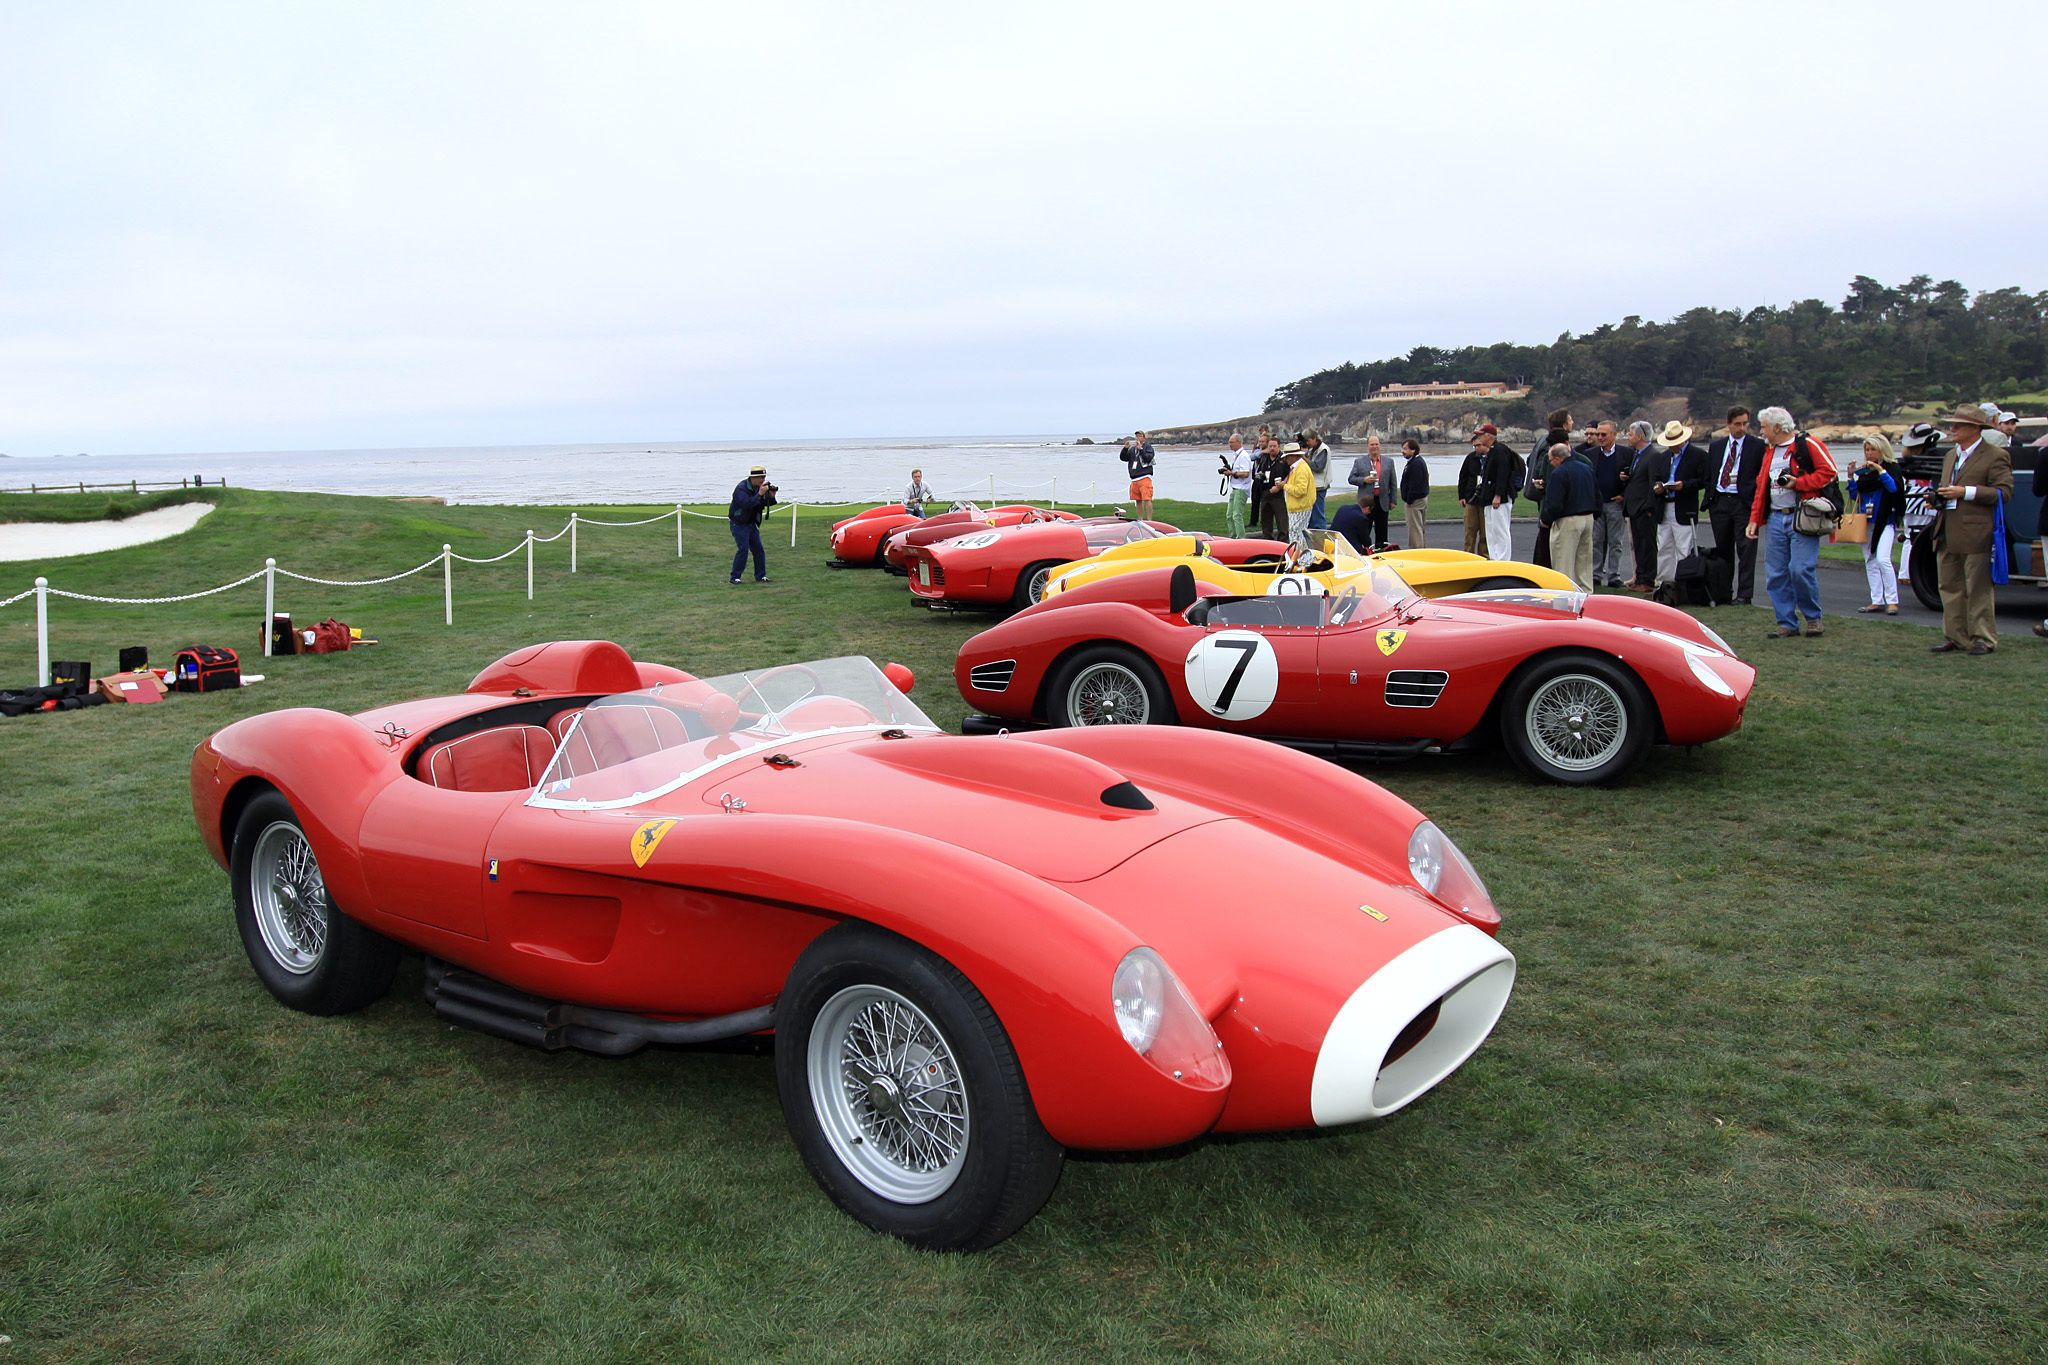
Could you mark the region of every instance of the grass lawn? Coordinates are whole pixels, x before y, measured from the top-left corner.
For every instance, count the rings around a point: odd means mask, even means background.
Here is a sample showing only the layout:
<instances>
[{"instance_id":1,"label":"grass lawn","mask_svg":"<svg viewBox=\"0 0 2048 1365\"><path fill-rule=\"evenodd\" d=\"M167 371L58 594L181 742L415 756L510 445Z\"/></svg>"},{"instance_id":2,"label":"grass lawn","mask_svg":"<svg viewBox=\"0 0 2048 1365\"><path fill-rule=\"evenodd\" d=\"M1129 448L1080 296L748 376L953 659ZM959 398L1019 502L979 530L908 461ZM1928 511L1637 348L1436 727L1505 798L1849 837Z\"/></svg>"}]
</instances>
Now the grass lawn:
<instances>
[{"instance_id":1,"label":"grass lawn","mask_svg":"<svg viewBox=\"0 0 2048 1365\"><path fill-rule=\"evenodd\" d=\"M920 610L894 577L826 570L822 517L791 552L786 525L769 531L773 584L726 587L724 527L692 520L680 562L670 527L585 531L574 578L563 543L542 548L530 604L522 559L456 570L455 626L442 625L439 573L369 590L292 584L278 602L304 623L334 614L383 641L349 655L255 659L262 584L167 608L52 602L53 652L109 669L121 644L231 643L269 680L238 692L0 722L0 1233L0 1361L1114 1361L1119 1360L2016 1362L2048 1358L2048 1097L2041 1080L2048 983L2048 735L2038 642L2020 637L1988 659L1931 659L1926 628L1846 619L1820 640L1752 647L1769 613L1731 607L1713 619L1763 670L1743 732L1693 753L1662 751L1620 790L1533 787L1498 753L1369 770L1457 837L1494 889L1522 975L1494 1040L1445 1085L1391 1120L1337 1131L1211 1142L1138 1158L1075 1158L1046 1209L1014 1240L975 1257L921 1254L859 1228L812 1186L785 1134L766 1057L656 1049L623 1060L537 1052L440 1023L420 1001L416 962L385 1001L353 1017L320 1020L283 1010L262 991L234 935L226 876L204 855L190 819L184 766L193 743L235 718L283 706L363 707L462 687L479 667L522 642L596 636L703 673L851 651L910 664L925 708L957 726L949 660L977 622ZM217 511L179 539L45 567L59 586L116 597L184 592L241 577L269 555L323 578L374 577L422 562L445 541L476 557L558 524L562 509L452 507L226 490ZM27 602L0 611L0 683L31 680L34 618ZM1248 913L1286 884L1278 867L1239 877ZM1221 509L1162 504L1161 516L1215 528ZM27 586L28 566L2 566L0 598Z\"/></svg>"}]
</instances>

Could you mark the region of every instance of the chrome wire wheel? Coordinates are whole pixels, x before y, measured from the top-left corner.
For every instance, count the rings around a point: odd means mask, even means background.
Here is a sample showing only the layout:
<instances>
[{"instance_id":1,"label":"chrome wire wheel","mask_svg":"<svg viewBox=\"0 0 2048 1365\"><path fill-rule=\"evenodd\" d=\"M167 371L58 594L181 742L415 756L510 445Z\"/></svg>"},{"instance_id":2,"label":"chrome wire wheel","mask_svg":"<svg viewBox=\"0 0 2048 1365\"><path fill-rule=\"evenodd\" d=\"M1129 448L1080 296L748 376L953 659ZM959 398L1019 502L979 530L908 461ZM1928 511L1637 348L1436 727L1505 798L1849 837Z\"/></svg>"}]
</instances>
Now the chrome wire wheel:
<instances>
[{"instance_id":1,"label":"chrome wire wheel","mask_svg":"<svg viewBox=\"0 0 2048 1365\"><path fill-rule=\"evenodd\" d=\"M259 835L249 865L249 890L253 915L265 947L278 966L293 975L305 976L317 967L328 942L329 907L326 889L312 850L301 829L295 823L280 820L267 825Z\"/></svg>"},{"instance_id":2,"label":"chrome wire wheel","mask_svg":"<svg viewBox=\"0 0 2048 1365\"><path fill-rule=\"evenodd\" d=\"M862 984L841 989L823 1005L810 1033L807 1064L812 1103L825 1139L842 1165L873 1193L899 1204L922 1204L942 1196L957 1180L969 1151L970 1111L964 1079L952 1047L930 1017L907 997L882 987Z\"/></svg>"},{"instance_id":3,"label":"chrome wire wheel","mask_svg":"<svg viewBox=\"0 0 2048 1365\"><path fill-rule=\"evenodd\" d=\"M1027 595L1029 603L1036 604L1044 600L1045 591L1053 572L1052 566L1046 566L1031 574L1028 584Z\"/></svg>"},{"instance_id":4,"label":"chrome wire wheel","mask_svg":"<svg viewBox=\"0 0 2048 1365\"><path fill-rule=\"evenodd\" d=\"M1150 720L1150 699L1144 682L1130 667L1114 662L1099 662L1082 669L1073 679L1068 688L1067 709L1074 725L1145 724Z\"/></svg>"},{"instance_id":5,"label":"chrome wire wheel","mask_svg":"<svg viewBox=\"0 0 2048 1365\"><path fill-rule=\"evenodd\" d=\"M1615 757L1628 741L1628 713L1624 699L1607 681L1582 673L1565 673L1544 682L1530 698L1523 717L1527 737L1534 751L1546 762L1564 771L1583 772L1601 767Z\"/></svg>"}]
</instances>

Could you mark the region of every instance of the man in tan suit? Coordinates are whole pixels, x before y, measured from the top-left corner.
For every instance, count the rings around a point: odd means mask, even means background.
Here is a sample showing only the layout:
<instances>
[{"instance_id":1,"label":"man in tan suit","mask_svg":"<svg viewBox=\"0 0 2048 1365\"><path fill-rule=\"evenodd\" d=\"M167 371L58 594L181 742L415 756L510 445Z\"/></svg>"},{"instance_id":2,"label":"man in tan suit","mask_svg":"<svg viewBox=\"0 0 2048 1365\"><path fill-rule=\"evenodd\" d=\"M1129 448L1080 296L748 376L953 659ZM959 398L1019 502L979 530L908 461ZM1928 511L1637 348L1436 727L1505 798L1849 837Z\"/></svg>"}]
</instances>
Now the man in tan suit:
<instances>
[{"instance_id":1,"label":"man in tan suit","mask_svg":"<svg viewBox=\"0 0 2048 1365\"><path fill-rule=\"evenodd\" d=\"M1941 502L1929 539L1938 556L1939 589L1943 603L1944 642L1932 648L1938 653L1965 651L1972 655L1987 655L1996 648L1995 605L1990 569L1995 513L2000 496L2010 499L2014 488L2010 452L1982 439L1988 418L1978 407L1963 406L1948 421L1955 447L1944 461L1936 492Z\"/></svg>"}]
</instances>

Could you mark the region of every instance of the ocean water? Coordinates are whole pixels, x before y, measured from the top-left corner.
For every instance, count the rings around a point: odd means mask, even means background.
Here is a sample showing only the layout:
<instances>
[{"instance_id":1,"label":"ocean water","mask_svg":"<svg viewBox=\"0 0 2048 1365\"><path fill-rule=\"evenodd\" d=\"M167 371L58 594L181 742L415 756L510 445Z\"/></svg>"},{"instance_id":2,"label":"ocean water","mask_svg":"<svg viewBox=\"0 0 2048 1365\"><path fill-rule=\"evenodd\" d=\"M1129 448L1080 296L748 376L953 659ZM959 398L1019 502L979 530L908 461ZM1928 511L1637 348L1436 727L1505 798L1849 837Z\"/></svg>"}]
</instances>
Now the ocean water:
<instances>
[{"instance_id":1,"label":"ocean water","mask_svg":"<svg viewBox=\"0 0 2048 1365\"><path fill-rule=\"evenodd\" d=\"M754 463L765 465L785 500L817 505L879 503L900 498L914 467L941 496L981 502L1056 500L1062 505L1127 503L1128 481L1115 444L1075 445L1072 437L1027 435L947 438L874 438L790 441L637 443L0 459L0 488L84 483L160 482L195 476L247 488L387 496L436 496L455 504L574 504L723 502ZM1216 471L1220 447L1159 447L1155 494L1164 500L1222 501ZM1428 453L1433 482L1453 481L1465 449ZM1349 459L1361 449L1338 448L1332 473L1341 487Z\"/></svg>"}]
</instances>

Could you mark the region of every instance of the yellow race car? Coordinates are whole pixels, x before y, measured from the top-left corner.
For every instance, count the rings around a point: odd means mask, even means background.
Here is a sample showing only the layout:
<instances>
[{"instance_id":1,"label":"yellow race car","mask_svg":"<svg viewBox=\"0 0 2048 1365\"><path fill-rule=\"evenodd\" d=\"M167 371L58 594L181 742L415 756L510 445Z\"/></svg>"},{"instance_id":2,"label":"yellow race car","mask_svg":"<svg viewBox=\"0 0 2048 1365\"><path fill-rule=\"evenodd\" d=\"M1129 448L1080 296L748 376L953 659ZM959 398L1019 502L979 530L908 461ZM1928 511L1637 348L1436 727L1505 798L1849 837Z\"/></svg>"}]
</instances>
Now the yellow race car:
<instances>
[{"instance_id":1,"label":"yellow race car","mask_svg":"<svg viewBox=\"0 0 2048 1365\"><path fill-rule=\"evenodd\" d=\"M1469 592L1526 587L1570 592L1576 589L1566 576L1546 567L1515 561L1494 561L1481 556L1445 549L1396 550L1368 557L1359 555L1343 537L1314 531L1310 547L1290 547L1285 556L1231 567L1207 556L1201 543L1186 535L1167 536L1116 546L1053 571L1043 592L1046 598L1113 575L1186 564L1198 580L1214 584L1233 596L1304 593L1318 595L1336 591L1353 580L1363 581L1374 565L1395 571L1419 596L1434 598Z\"/></svg>"}]
</instances>

